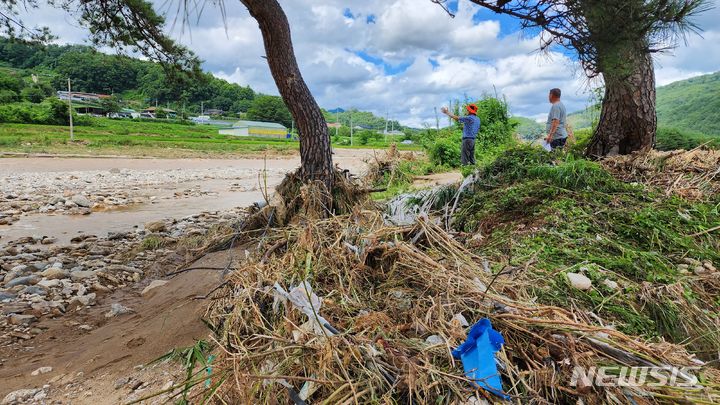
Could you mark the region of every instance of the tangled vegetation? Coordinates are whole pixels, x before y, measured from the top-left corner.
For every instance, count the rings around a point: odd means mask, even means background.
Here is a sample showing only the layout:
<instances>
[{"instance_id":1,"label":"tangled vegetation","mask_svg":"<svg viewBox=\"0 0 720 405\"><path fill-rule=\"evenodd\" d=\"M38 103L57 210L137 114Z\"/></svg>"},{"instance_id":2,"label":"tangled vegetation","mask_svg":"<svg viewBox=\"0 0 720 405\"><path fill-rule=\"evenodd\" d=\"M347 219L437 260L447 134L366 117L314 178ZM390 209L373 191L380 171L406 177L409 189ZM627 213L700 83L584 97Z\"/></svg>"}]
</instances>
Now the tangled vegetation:
<instances>
[{"instance_id":1,"label":"tangled vegetation","mask_svg":"<svg viewBox=\"0 0 720 405\"><path fill-rule=\"evenodd\" d=\"M540 281L531 287L541 303L563 307L576 306L586 309L624 332L649 337L661 337L677 343L688 343L689 348L700 355L709 356L720 350L720 333L718 329L718 272L711 276L714 263L720 262L720 240L711 233L705 233L709 226L720 222L720 200L716 194L706 201L690 201L676 195L666 195L640 184L628 184L616 179L598 163L566 156L562 159L537 149L523 148L509 151L479 171L473 187L464 194L454 222L462 231L484 236L476 248L513 267L533 262L528 268ZM566 272L583 272L597 287L587 291L567 288Z\"/></svg>"}]
</instances>

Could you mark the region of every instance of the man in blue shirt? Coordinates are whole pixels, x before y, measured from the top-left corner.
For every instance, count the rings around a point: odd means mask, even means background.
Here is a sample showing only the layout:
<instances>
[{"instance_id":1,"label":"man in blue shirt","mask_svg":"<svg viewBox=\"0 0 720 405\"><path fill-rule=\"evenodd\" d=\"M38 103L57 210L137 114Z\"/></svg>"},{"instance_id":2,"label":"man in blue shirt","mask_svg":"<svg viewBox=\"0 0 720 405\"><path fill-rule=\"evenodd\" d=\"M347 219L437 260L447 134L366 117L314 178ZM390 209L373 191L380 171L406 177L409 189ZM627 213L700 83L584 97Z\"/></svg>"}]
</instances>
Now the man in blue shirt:
<instances>
[{"instance_id":1,"label":"man in blue shirt","mask_svg":"<svg viewBox=\"0 0 720 405\"><path fill-rule=\"evenodd\" d=\"M460 117L450 113L449 112L447 107L441 108L441 112L453 119L463 124L462 146L461 153L461 165L475 165L475 141L480 128L481 121L476 115L479 108L474 104L470 104L465 107L469 115Z\"/></svg>"}]
</instances>

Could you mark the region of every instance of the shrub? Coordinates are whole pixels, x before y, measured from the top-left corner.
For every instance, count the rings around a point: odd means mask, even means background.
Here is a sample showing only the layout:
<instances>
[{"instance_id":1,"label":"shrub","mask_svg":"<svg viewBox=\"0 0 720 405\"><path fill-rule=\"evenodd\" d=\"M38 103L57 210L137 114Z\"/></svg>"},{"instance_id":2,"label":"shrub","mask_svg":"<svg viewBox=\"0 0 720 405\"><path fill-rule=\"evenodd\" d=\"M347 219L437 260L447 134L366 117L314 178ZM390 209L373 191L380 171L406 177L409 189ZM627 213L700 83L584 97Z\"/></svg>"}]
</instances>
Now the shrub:
<instances>
[{"instance_id":1,"label":"shrub","mask_svg":"<svg viewBox=\"0 0 720 405\"><path fill-rule=\"evenodd\" d=\"M427 151L432 163L443 166L456 167L460 166L461 161L460 158L460 143L458 139L452 139L457 137L447 137L438 139L427 147Z\"/></svg>"},{"instance_id":2,"label":"shrub","mask_svg":"<svg viewBox=\"0 0 720 405\"><path fill-rule=\"evenodd\" d=\"M667 127L659 127L657 131L656 144L656 148L660 150L692 149L703 144L713 148L720 148L720 137L712 137L697 132Z\"/></svg>"},{"instance_id":3,"label":"shrub","mask_svg":"<svg viewBox=\"0 0 720 405\"><path fill-rule=\"evenodd\" d=\"M5 89L0 89L0 104L4 104L11 103L17 101L18 101L19 97L17 93L13 90Z\"/></svg>"}]
</instances>

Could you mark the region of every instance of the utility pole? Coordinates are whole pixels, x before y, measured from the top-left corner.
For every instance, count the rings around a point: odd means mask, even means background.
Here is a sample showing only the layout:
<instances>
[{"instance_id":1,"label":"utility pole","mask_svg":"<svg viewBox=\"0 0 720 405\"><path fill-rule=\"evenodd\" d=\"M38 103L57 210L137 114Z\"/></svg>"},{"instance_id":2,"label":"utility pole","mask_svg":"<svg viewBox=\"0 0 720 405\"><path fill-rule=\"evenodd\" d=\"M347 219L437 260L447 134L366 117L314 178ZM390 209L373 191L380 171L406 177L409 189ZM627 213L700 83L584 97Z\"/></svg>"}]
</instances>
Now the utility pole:
<instances>
[{"instance_id":1,"label":"utility pole","mask_svg":"<svg viewBox=\"0 0 720 405\"><path fill-rule=\"evenodd\" d=\"M68 112L69 114L70 134L70 138L71 142L74 142L74 130L73 126L72 105L72 101L71 82L69 76L68 79L68 104L69 108Z\"/></svg>"},{"instance_id":2,"label":"utility pole","mask_svg":"<svg viewBox=\"0 0 720 405\"><path fill-rule=\"evenodd\" d=\"M437 111L437 107L434 107L435 116L436 120L436 128L437 134L439 137L439 117Z\"/></svg>"},{"instance_id":3,"label":"utility pole","mask_svg":"<svg viewBox=\"0 0 720 405\"><path fill-rule=\"evenodd\" d=\"M352 112L350 115L350 137L351 147L353 144L353 133L352 116Z\"/></svg>"},{"instance_id":4,"label":"utility pole","mask_svg":"<svg viewBox=\"0 0 720 405\"><path fill-rule=\"evenodd\" d=\"M385 142L387 145L388 134L387 130L388 128L388 120L389 112L386 108L386 114L385 125L384 134Z\"/></svg>"}]
</instances>

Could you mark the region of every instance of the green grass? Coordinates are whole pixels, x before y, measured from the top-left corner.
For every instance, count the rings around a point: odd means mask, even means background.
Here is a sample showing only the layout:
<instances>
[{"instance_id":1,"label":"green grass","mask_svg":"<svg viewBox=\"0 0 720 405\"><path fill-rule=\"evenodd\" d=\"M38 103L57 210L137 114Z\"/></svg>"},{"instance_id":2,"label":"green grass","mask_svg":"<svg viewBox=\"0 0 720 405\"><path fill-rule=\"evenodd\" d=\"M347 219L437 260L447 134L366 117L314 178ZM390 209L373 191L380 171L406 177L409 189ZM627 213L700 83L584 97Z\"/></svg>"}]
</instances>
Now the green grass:
<instances>
[{"instance_id":1,"label":"green grass","mask_svg":"<svg viewBox=\"0 0 720 405\"><path fill-rule=\"evenodd\" d=\"M238 137L218 134L218 127L206 125L197 125L158 121L120 120L101 118L91 118L88 125L75 125L75 143L69 142L69 128L64 126L28 124L1 124L0 129L0 152L11 152L73 154L178 157L223 157L261 154L266 152L284 154L291 154L299 151L299 142L285 139L253 137ZM374 144L352 147L357 148L387 147L386 143L372 143ZM398 145L400 149L418 149L413 145ZM333 146L343 148L346 146Z\"/></svg>"},{"instance_id":2,"label":"green grass","mask_svg":"<svg viewBox=\"0 0 720 405\"><path fill-rule=\"evenodd\" d=\"M695 337L690 348L703 355L720 349L720 334L713 325L719 313L716 298L700 297L688 276L679 270L685 257L720 264L720 241L713 235L691 236L720 222L720 198L703 202L691 202L675 196L667 197L641 185L626 184L614 178L597 163L567 155L554 155L538 149L520 148L511 150L480 170L474 188L464 194L454 222L461 230L472 233L480 231L485 238L479 251L499 261L508 260L510 265L522 267L532 259L534 275L542 282L529 285L541 303L566 307L580 307L616 324L621 331L651 337L661 336L676 343ZM582 291L569 287L564 273L581 269L593 281L595 289ZM619 283L624 287L615 292L601 284L606 278ZM679 295L674 285L681 286Z\"/></svg>"}]
</instances>

